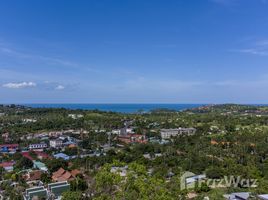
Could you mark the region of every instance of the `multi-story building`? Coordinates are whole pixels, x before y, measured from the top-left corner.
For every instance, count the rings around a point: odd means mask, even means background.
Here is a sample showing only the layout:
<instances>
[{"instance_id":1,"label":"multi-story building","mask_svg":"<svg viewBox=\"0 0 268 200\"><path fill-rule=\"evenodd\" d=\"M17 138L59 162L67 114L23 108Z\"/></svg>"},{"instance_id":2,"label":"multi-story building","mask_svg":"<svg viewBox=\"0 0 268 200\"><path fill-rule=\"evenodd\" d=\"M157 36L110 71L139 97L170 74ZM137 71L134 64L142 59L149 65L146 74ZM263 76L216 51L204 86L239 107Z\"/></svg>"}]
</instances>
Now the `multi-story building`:
<instances>
[{"instance_id":1,"label":"multi-story building","mask_svg":"<svg viewBox=\"0 0 268 200\"><path fill-rule=\"evenodd\" d=\"M120 133L119 134L121 135L134 134L134 129L131 127L125 127L120 129Z\"/></svg>"},{"instance_id":2,"label":"multi-story building","mask_svg":"<svg viewBox=\"0 0 268 200\"><path fill-rule=\"evenodd\" d=\"M61 148L63 144L63 141L58 139L54 139L56 140L50 140L50 147L57 148Z\"/></svg>"},{"instance_id":3,"label":"multi-story building","mask_svg":"<svg viewBox=\"0 0 268 200\"><path fill-rule=\"evenodd\" d=\"M8 162L4 162L0 163L0 167L4 168L7 172L9 172L13 171L13 166L15 165L15 161L10 161Z\"/></svg>"},{"instance_id":4,"label":"multi-story building","mask_svg":"<svg viewBox=\"0 0 268 200\"><path fill-rule=\"evenodd\" d=\"M196 129L194 128L178 128L174 129L161 129L160 131L162 139L171 139L169 138L174 137L180 135L194 135L196 131Z\"/></svg>"},{"instance_id":5,"label":"multi-story building","mask_svg":"<svg viewBox=\"0 0 268 200\"><path fill-rule=\"evenodd\" d=\"M47 148L47 144L45 143L40 143L38 144L30 144L28 148L31 150L36 149L42 149Z\"/></svg>"},{"instance_id":6,"label":"multi-story building","mask_svg":"<svg viewBox=\"0 0 268 200\"><path fill-rule=\"evenodd\" d=\"M126 135L117 136L119 137L117 139L122 142L127 144L132 143L147 143L148 141L145 135L135 134L128 134Z\"/></svg>"},{"instance_id":7,"label":"multi-story building","mask_svg":"<svg viewBox=\"0 0 268 200\"><path fill-rule=\"evenodd\" d=\"M3 153L14 153L18 150L19 146L18 144L4 144L0 145L0 152Z\"/></svg>"},{"instance_id":8,"label":"multi-story building","mask_svg":"<svg viewBox=\"0 0 268 200\"><path fill-rule=\"evenodd\" d=\"M57 200L61 199L63 193L65 192L70 191L70 184L66 181L62 181L64 182L60 182L52 183L48 184L46 189L44 186L33 187L28 189L27 188L23 196L24 198L24 200L40 199L57 199Z\"/></svg>"}]
</instances>

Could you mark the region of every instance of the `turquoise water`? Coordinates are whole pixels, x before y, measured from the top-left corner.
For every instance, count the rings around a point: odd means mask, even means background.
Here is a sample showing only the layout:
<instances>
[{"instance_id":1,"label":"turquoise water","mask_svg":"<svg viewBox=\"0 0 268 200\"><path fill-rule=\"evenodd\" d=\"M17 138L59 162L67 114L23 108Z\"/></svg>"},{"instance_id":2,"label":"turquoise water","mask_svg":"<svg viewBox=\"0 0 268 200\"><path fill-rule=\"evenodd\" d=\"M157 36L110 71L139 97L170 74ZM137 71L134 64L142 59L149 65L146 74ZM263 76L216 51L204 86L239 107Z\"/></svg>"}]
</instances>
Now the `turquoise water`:
<instances>
[{"instance_id":1,"label":"turquoise water","mask_svg":"<svg viewBox=\"0 0 268 200\"><path fill-rule=\"evenodd\" d=\"M91 110L95 110L95 109L103 111L108 111L126 113L134 113L139 111L148 112L155 109L168 109L180 111L181 110L198 107L203 105L205 104L27 104L25 105L30 107L37 108L59 108L74 109Z\"/></svg>"}]
</instances>

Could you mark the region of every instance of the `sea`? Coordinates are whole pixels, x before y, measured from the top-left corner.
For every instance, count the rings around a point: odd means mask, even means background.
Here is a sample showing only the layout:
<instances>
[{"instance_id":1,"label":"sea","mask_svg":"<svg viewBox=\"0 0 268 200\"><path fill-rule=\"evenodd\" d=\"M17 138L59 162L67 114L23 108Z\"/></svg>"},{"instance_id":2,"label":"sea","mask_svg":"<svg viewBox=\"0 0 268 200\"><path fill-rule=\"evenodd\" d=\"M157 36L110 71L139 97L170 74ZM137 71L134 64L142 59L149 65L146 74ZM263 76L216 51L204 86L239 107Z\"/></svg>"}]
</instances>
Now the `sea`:
<instances>
[{"instance_id":1,"label":"sea","mask_svg":"<svg viewBox=\"0 0 268 200\"><path fill-rule=\"evenodd\" d=\"M83 110L96 110L112 112L127 113L144 113L149 112L153 110L160 109L167 109L171 110L180 111L187 109L199 107L204 105L206 104L23 104L26 106L34 108L62 108L76 110L80 109Z\"/></svg>"}]
</instances>

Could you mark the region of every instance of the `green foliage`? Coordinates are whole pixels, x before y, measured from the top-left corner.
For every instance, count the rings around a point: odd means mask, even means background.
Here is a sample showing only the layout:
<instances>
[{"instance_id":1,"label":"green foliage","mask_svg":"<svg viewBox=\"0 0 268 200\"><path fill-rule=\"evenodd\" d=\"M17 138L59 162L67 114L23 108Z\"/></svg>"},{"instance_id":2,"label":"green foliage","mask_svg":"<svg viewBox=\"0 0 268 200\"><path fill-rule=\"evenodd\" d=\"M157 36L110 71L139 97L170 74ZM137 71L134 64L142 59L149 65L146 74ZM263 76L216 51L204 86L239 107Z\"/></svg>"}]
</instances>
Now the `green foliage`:
<instances>
[{"instance_id":1,"label":"green foliage","mask_svg":"<svg viewBox=\"0 0 268 200\"><path fill-rule=\"evenodd\" d=\"M41 173L41 181L46 184L50 183L51 182L51 178L47 173L43 173L42 175Z\"/></svg>"},{"instance_id":2,"label":"green foliage","mask_svg":"<svg viewBox=\"0 0 268 200\"><path fill-rule=\"evenodd\" d=\"M65 154L71 156L79 154L78 153L78 148L74 147L72 148L66 148L64 152Z\"/></svg>"},{"instance_id":3,"label":"green foliage","mask_svg":"<svg viewBox=\"0 0 268 200\"><path fill-rule=\"evenodd\" d=\"M222 167L220 167L214 166L216 167L211 167L206 170L206 174L208 178L215 179L219 179L223 177L224 175L224 171Z\"/></svg>"},{"instance_id":4,"label":"green foliage","mask_svg":"<svg viewBox=\"0 0 268 200\"><path fill-rule=\"evenodd\" d=\"M120 177L119 173L114 173L110 172L111 166L121 166L125 164L116 162L118 164L105 165L96 175L96 186L100 194L93 198L96 199L109 199L105 194L114 194L117 199L143 199L148 200L153 199L162 200L168 200L179 199L180 190L179 189L179 178L174 178L167 182L163 179L149 176L146 169L143 165L138 164L134 162L129 165L127 175L126 177Z\"/></svg>"},{"instance_id":5,"label":"green foliage","mask_svg":"<svg viewBox=\"0 0 268 200\"><path fill-rule=\"evenodd\" d=\"M79 158L72 160L72 168L84 168L92 184L87 184L87 180L79 178L71 182L71 193L66 194L65 199L74 196L74 200L82 192L94 194L93 199L146 199L181 199L185 198L187 191L180 191L180 172L190 171L196 174L206 173L207 177L213 179L218 179L224 176L238 176L242 178L258 179L259 183L257 188L248 189L254 193L268 193L268 124L267 107L260 107L228 104L211 106L179 112L160 110L149 113L129 114L123 114L108 112L58 109L30 109L13 107L0 107L7 115L0 117L1 128L0 133L9 132L13 143L19 143L22 147L31 142L40 142L36 139L30 140L21 140L20 137L30 133L52 130L81 129L87 130L88 133L74 136L82 141L78 148L65 148L65 154L74 155L82 153L103 152L102 145L108 142L108 131L124 127L124 121L133 120L133 125L137 133L145 134L150 137L160 138L160 128L194 127L198 129L194 136L180 136L172 138L168 144L162 144L154 143L126 145L120 148L116 146L116 136L112 135L110 141L114 149L109 151L104 155L96 157ZM18 152L13 155L3 156L1 161L16 160L15 173L6 173L1 169L1 178L14 180L23 185L22 181L15 175L18 171L32 167L32 162L23 157ZM206 195L212 199L222 199L223 194L247 189L242 187L225 189L219 188L209 188L205 183L195 188L198 193L198 199L203 199ZM50 172L54 172L61 167L68 169L67 161L59 159L44 160ZM128 166L126 176L120 176L119 172L111 172L111 167L123 167ZM82 118L74 120L67 115L71 113L84 114ZM24 118L31 118L36 119L37 123L23 123ZM50 176L42 175L41 180L46 183L50 182ZM18 193L6 187L13 196ZM150 159L143 155L148 153ZM29 154L35 158L35 154ZM1 143L5 142L0 138Z\"/></svg>"},{"instance_id":6,"label":"green foliage","mask_svg":"<svg viewBox=\"0 0 268 200\"><path fill-rule=\"evenodd\" d=\"M81 192L76 192L70 191L68 192L64 192L62 196L62 200L75 200L82 199L82 195Z\"/></svg>"},{"instance_id":7,"label":"green foliage","mask_svg":"<svg viewBox=\"0 0 268 200\"><path fill-rule=\"evenodd\" d=\"M120 175L114 173L110 173L110 171L108 171L104 166L104 169L100 170L97 174L95 178L96 182L96 190L100 193L102 192L109 193L115 189L118 183L119 184L121 182L122 178L121 179Z\"/></svg>"},{"instance_id":8,"label":"green foliage","mask_svg":"<svg viewBox=\"0 0 268 200\"><path fill-rule=\"evenodd\" d=\"M202 182L200 187L197 187L196 191L199 192L209 192L210 190L210 189L206 183L204 182Z\"/></svg>"},{"instance_id":9,"label":"green foliage","mask_svg":"<svg viewBox=\"0 0 268 200\"><path fill-rule=\"evenodd\" d=\"M33 167L33 162L29 159L25 157L21 157L16 163L15 168L20 169L20 170L23 169L28 169Z\"/></svg>"},{"instance_id":10,"label":"green foliage","mask_svg":"<svg viewBox=\"0 0 268 200\"><path fill-rule=\"evenodd\" d=\"M49 171L54 172L58 170L60 168L62 168L67 169L68 163L62 159L47 159L45 162L46 166L48 167Z\"/></svg>"},{"instance_id":11,"label":"green foliage","mask_svg":"<svg viewBox=\"0 0 268 200\"><path fill-rule=\"evenodd\" d=\"M79 177L77 177L77 178L71 181L70 183L71 187L71 191L85 191L88 187L86 181Z\"/></svg>"}]
</instances>

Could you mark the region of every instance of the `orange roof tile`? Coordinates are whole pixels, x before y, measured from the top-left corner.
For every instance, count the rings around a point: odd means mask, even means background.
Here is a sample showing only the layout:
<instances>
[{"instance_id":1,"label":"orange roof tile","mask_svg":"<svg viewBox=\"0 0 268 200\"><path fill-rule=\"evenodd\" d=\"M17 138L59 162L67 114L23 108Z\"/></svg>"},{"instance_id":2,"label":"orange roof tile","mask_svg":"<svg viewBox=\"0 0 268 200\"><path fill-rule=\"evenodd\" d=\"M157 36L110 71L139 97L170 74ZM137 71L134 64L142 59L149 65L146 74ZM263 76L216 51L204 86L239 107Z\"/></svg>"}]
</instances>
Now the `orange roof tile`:
<instances>
[{"instance_id":1,"label":"orange roof tile","mask_svg":"<svg viewBox=\"0 0 268 200\"><path fill-rule=\"evenodd\" d=\"M70 172L66 171L63 175L58 178L57 181L68 181L71 177L72 179L72 174Z\"/></svg>"},{"instance_id":2,"label":"orange roof tile","mask_svg":"<svg viewBox=\"0 0 268 200\"><path fill-rule=\"evenodd\" d=\"M82 173L77 169L75 169L71 171L72 176L75 177L79 174Z\"/></svg>"},{"instance_id":3,"label":"orange roof tile","mask_svg":"<svg viewBox=\"0 0 268 200\"><path fill-rule=\"evenodd\" d=\"M214 145L218 144L218 142L214 140L211 140L211 144Z\"/></svg>"},{"instance_id":4,"label":"orange roof tile","mask_svg":"<svg viewBox=\"0 0 268 200\"><path fill-rule=\"evenodd\" d=\"M81 173L78 169L75 169L70 172L65 170L62 168L59 169L59 170L53 173L52 180L55 181L69 181L75 178L77 175Z\"/></svg>"},{"instance_id":5,"label":"orange roof tile","mask_svg":"<svg viewBox=\"0 0 268 200\"><path fill-rule=\"evenodd\" d=\"M39 170L37 171L30 172L30 173L27 180L28 181L40 180L41 176L43 173L43 172Z\"/></svg>"},{"instance_id":6,"label":"orange roof tile","mask_svg":"<svg viewBox=\"0 0 268 200\"><path fill-rule=\"evenodd\" d=\"M60 169L53 173L52 176L52 177L57 178L61 176L65 173L65 170L62 168L60 168Z\"/></svg>"},{"instance_id":7,"label":"orange roof tile","mask_svg":"<svg viewBox=\"0 0 268 200\"><path fill-rule=\"evenodd\" d=\"M71 148L75 148L77 146L75 144L71 144L67 147Z\"/></svg>"}]
</instances>

